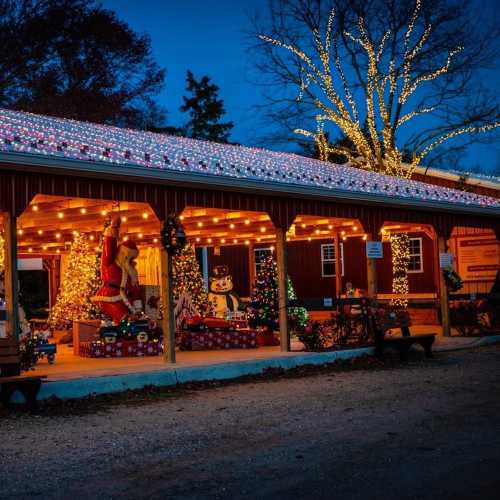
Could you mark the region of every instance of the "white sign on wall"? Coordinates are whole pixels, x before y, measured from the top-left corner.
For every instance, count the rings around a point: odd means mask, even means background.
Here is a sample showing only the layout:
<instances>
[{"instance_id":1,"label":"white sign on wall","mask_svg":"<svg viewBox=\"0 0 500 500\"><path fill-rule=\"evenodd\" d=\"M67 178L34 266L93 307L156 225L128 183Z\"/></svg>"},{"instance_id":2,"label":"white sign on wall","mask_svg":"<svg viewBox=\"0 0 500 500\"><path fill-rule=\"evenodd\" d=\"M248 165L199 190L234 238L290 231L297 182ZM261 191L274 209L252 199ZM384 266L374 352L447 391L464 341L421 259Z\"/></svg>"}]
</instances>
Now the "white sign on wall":
<instances>
[{"instance_id":1,"label":"white sign on wall","mask_svg":"<svg viewBox=\"0 0 500 500\"><path fill-rule=\"evenodd\" d=\"M451 268L453 265L453 255L450 253L440 253L439 257L440 263L440 267L443 268Z\"/></svg>"},{"instance_id":2,"label":"white sign on wall","mask_svg":"<svg viewBox=\"0 0 500 500\"><path fill-rule=\"evenodd\" d=\"M383 246L382 242L378 241L367 241L366 244L366 254L367 258L376 259L382 259L383 257Z\"/></svg>"},{"instance_id":3,"label":"white sign on wall","mask_svg":"<svg viewBox=\"0 0 500 500\"><path fill-rule=\"evenodd\" d=\"M23 259L18 259L18 263L17 263L19 272L20 271L26 271L43 270L43 259L41 258L21 258Z\"/></svg>"}]
</instances>

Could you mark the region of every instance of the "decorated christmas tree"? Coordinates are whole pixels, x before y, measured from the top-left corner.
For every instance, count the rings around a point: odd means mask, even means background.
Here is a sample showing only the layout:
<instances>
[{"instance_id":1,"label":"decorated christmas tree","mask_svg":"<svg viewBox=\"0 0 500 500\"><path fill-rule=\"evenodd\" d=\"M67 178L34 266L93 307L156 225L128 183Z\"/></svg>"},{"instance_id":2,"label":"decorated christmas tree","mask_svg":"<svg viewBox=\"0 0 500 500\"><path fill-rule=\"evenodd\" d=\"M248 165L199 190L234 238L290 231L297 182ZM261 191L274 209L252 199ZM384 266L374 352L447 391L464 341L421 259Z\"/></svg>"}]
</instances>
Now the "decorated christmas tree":
<instances>
[{"instance_id":1,"label":"decorated christmas tree","mask_svg":"<svg viewBox=\"0 0 500 500\"><path fill-rule=\"evenodd\" d=\"M279 328L279 303L277 266L273 256L268 256L262 264L257 274L252 295L251 304L249 311L249 322L254 327L260 326L275 330ZM303 326L307 320L308 316L306 309L301 307L288 307L288 317L293 326ZM289 275L287 278L288 299L293 300L297 298Z\"/></svg>"},{"instance_id":2,"label":"decorated christmas tree","mask_svg":"<svg viewBox=\"0 0 500 500\"><path fill-rule=\"evenodd\" d=\"M49 323L52 328L63 329L69 327L74 320L83 320L95 317L95 307L90 300L99 286L99 255L91 249L86 236L80 233L76 234L71 246L68 263L56 301L49 318Z\"/></svg>"},{"instance_id":3,"label":"decorated christmas tree","mask_svg":"<svg viewBox=\"0 0 500 500\"><path fill-rule=\"evenodd\" d=\"M173 291L174 299L177 303L180 297L189 297L191 303L196 309L199 314L206 315L210 309L210 303L208 297L208 293L197 261L194 247L188 244L182 249L180 253L173 258Z\"/></svg>"}]
</instances>

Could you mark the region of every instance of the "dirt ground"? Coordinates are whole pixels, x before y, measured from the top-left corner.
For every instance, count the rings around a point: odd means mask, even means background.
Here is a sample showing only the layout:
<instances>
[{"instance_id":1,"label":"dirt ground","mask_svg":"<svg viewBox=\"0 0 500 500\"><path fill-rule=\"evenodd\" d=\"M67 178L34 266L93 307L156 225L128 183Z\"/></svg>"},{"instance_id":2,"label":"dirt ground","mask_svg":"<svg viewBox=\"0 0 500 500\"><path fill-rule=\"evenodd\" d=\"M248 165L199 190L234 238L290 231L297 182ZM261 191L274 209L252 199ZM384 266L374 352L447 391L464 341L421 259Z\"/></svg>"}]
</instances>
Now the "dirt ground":
<instances>
[{"instance_id":1,"label":"dirt ground","mask_svg":"<svg viewBox=\"0 0 500 500\"><path fill-rule=\"evenodd\" d=\"M437 355L433 360L414 359L403 365L395 362L352 369L323 370L305 375L227 385L201 390L191 389L149 397L138 395L82 406L49 409L38 414L0 413L0 498L78 499L83 498L156 498L202 499L207 498L304 499L498 499L500 495L500 346L486 348Z\"/></svg>"}]
</instances>

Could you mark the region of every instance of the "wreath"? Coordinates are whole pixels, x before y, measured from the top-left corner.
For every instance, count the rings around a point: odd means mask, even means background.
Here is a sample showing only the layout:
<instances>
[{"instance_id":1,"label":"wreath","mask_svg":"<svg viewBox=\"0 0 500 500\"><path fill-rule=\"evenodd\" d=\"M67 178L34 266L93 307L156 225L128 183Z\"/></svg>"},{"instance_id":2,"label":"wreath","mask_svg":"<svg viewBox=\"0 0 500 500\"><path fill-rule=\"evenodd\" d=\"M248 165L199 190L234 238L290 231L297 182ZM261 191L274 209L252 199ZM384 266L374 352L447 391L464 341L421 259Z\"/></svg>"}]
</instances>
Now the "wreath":
<instances>
[{"instance_id":1,"label":"wreath","mask_svg":"<svg viewBox=\"0 0 500 500\"><path fill-rule=\"evenodd\" d=\"M186 244L186 236L184 228L176 216L171 215L166 218L161 231L161 236L162 244L166 251L171 255L176 255L180 253Z\"/></svg>"}]
</instances>

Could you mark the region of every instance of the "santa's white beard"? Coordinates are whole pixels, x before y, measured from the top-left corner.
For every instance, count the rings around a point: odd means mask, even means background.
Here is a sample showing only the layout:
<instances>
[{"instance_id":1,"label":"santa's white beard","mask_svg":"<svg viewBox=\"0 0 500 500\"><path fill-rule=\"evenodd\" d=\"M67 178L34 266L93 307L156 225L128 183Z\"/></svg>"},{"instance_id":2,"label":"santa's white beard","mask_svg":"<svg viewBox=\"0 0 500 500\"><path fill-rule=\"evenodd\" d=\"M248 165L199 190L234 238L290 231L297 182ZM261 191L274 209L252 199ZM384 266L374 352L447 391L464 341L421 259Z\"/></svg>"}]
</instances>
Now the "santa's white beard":
<instances>
[{"instance_id":1,"label":"santa's white beard","mask_svg":"<svg viewBox=\"0 0 500 500\"><path fill-rule=\"evenodd\" d=\"M116 260L116 262L124 272L126 272L131 281L132 285L136 285L138 282L138 274L137 270L134 265L134 260L137 255L134 255L123 247L120 247ZM137 254L137 252L133 252L133 253Z\"/></svg>"}]
</instances>

